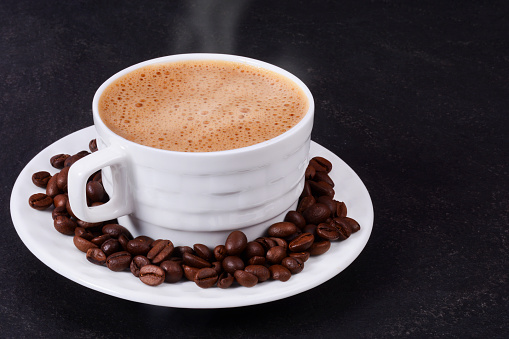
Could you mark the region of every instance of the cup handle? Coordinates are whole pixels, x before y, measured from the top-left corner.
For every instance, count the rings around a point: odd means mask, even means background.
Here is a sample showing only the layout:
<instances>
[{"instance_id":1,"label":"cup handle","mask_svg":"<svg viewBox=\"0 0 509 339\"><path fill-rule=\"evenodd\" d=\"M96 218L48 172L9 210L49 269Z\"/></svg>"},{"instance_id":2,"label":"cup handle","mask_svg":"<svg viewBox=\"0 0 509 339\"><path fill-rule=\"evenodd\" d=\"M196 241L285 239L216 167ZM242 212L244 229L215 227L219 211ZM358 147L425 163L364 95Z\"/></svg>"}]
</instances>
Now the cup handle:
<instances>
[{"instance_id":1,"label":"cup handle","mask_svg":"<svg viewBox=\"0 0 509 339\"><path fill-rule=\"evenodd\" d=\"M127 155L119 146L111 145L111 146L95 152L83 158L76 162L70 167L68 175L68 196L70 205L73 212L78 219L88 222L98 222L110 220L131 213L133 209L132 199L129 193L129 187L127 177ZM107 192L110 196L110 200L102 205L94 207L88 207L86 196L86 186L88 178L94 173L107 166L111 167L113 192Z\"/></svg>"}]
</instances>

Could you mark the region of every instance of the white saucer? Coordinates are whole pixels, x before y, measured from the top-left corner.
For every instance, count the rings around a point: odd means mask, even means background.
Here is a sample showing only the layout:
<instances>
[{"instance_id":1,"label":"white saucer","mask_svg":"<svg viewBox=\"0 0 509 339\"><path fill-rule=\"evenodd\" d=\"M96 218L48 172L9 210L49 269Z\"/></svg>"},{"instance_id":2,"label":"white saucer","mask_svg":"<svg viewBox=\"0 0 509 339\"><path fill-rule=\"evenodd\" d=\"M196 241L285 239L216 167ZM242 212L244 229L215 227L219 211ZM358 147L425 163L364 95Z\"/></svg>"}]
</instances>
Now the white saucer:
<instances>
[{"instance_id":1,"label":"white saucer","mask_svg":"<svg viewBox=\"0 0 509 339\"><path fill-rule=\"evenodd\" d=\"M12 191L10 208L14 225L19 236L31 252L45 264L58 273L69 279L89 288L117 297L137 302L162 306L186 308L221 308L245 306L268 302L292 296L315 287L334 277L352 263L365 247L372 230L374 215L373 207L368 191L358 176L345 162L323 147L312 142L309 156L322 156L333 162L333 169L330 175L336 185L336 199L346 203L349 216L357 220L362 229L343 242L333 242L329 251L320 256L310 258L305 264L304 270L286 282L266 281L251 288L235 287L225 290L218 288L201 289L192 282L184 281L174 284L165 283L156 287L146 286L129 272L113 272L106 268L93 265L86 260L85 254L76 249L70 236L62 235L54 229L50 211L41 212L28 207L28 197L35 193L45 191L32 184L31 177L34 172L46 170L52 174L58 171L51 166L49 160L52 156L61 153L73 154L79 151L88 149L88 142L95 137L95 130L93 126L68 135L49 146L33 158L22 171L16 181Z\"/></svg>"}]
</instances>

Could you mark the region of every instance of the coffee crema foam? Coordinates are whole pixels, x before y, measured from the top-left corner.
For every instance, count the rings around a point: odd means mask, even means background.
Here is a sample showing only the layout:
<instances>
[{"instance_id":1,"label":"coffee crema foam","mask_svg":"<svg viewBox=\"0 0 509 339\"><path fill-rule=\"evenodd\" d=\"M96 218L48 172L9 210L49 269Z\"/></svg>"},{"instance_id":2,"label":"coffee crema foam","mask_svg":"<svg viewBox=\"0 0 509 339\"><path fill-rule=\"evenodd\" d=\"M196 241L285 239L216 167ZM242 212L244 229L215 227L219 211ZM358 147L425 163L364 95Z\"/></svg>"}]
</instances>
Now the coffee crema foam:
<instances>
[{"instance_id":1,"label":"coffee crema foam","mask_svg":"<svg viewBox=\"0 0 509 339\"><path fill-rule=\"evenodd\" d=\"M117 79L105 89L99 100L99 114L104 123L115 133L133 142L160 149L188 152L204 152L228 150L249 146L271 139L285 132L297 124L308 111L309 105L306 95L300 87L291 80L274 72L238 62L201 60L154 64L140 68Z\"/></svg>"}]
</instances>

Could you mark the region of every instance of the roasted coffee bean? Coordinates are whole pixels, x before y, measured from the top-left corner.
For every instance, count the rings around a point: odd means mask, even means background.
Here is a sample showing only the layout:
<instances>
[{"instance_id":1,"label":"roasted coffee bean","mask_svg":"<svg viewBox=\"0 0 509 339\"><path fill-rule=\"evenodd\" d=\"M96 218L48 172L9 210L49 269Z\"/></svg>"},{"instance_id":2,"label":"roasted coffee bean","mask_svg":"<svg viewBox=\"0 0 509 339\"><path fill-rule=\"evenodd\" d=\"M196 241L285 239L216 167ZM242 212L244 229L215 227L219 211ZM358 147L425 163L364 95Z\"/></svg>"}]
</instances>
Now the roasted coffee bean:
<instances>
[{"instance_id":1,"label":"roasted coffee bean","mask_svg":"<svg viewBox=\"0 0 509 339\"><path fill-rule=\"evenodd\" d=\"M219 277L217 283L217 287L224 289L228 288L232 285L234 281L234 277L232 274L225 272L223 272Z\"/></svg>"},{"instance_id":2,"label":"roasted coffee bean","mask_svg":"<svg viewBox=\"0 0 509 339\"><path fill-rule=\"evenodd\" d=\"M147 254L147 258L151 260L153 264L158 264L170 258L174 250L174 246L172 242L169 240L162 240L152 247L148 253Z\"/></svg>"},{"instance_id":3,"label":"roasted coffee bean","mask_svg":"<svg viewBox=\"0 0 509 339\"><path fill-rule=\"evenodd\" d=\"M95 238L95 236L90 230L86 230L83 228L78 226L75 230L74 235L90 241Z\"/></svg>"},{"instance_id":4,"label":"roasted coffee bean","mask_svg":"<svg viewBox=\"0 0 509 339\"><path fill-rule=\"evenodd\" d=\"M248 241L246 248L244 252L245 257L249 259L255 256L263 256L265 255L265 251L262 245L258 242L254 241L250 241L249 243Z\"/></svg>"},{"instance_id":5,"label":"roasted coffee bean","mask_svg":"<svg viewBox=\"0 0 509 339\"><path fill-rule=\"evenodd\" d=\"M281 265L288 269L291 273L292 275L295 274L302 272L304 268L304 263L301 259L294 257L287 257L282 260Z\"/></svg>"},{"instance_id":6,"label":"roasted coffee bean","mask_svg":"<svg viewBox=\"0 0 509 339\"><path fill-rule=\"evenodd\" d=\"M360 230L360 226L358 222L355 220L349 217L343 217L341 220L348 225L349 228L352 234Z\"/></svg>"},{"instance_id":7,"label":"roasted coffee bean","mask_svg":"<svg viewBox=\"0 0 509 339\"><path fill-rule=\"evenodd\" d=\"M111 237L111 236L107 234L103 234L93 238L91 241L91 242L100 247L101 247L104 242L112 238Z\"/></svg>"},{"instance_id":8,"label":"roasted coffee bean","mask_svg":"<svg viewBox=\"0 0 509 339\"><path fill-rule=\"evenodd\" d=\"M69 167L64 167L57 175L56 173L57 179L57 186L61 192L67 192L67 182Z\"/></svg>"},{"instance_id":9,"label":"roasted coffee bean","mask_svg":"<svg viewBox=\"0 0 509 339\"><path fill-rule=\"evenodd\" d=\"M247 262L248 265L265 265L266 263L266 258L263 256L254 256L250 258L249 259Z\"/></svg>"},{"instance_id":10,"label":"roasted coffee bean","mask_svg":"<svg viewBox=\"0 0 509 339\"><path fill-rule=\"evenodd\" d=\"M267 232L269 236L274 237L280 237L282 238L287 237L299 231L299 228L294 224L290 222L278 222L273 224L268 228Z\"/></svg>"},{"instance_id":11,"label":"roasted coffee bean","mask_svg":"<svg viewBox=\"0 0 509 339\"><path fill-rule=\"evenodd\" d=\"M151 264L149 259L142 255L136 255L132 260L130 264L130 270L132 274L136 277L140 277L140 271L142 267Z\"/></svg>"},{"instance_id":12,"label":"roasted coffee bean","mask_svg":"<svg viewBox=\"0 0 509 339\"><path fill-rule=\"evenodd\" d=\"M289 211L286 215L284 221L286 222L290 222L294 224L300 229L301 229L306 225L306 221L302 214L296 211Z\"/></svg>"},{"instance_id":13,"label":"roasted coffee bean","mask_svg":"<svg viewBox=\"0 0 509 339\"><path fill-rule=\"evenodd\" d=\"M312 166L318 171L324 171L328 173L332 170L332 163L328 160L322 157L321 157L318 156L311 159L310 164L313 163ZM320 166L321 168L319 169L316 167Z\"/></svg>"},{"instance_id":14,"label":"roasted coffee bean","mask_svg":"<svg viewBox=\"0 0 509 339\"><path fill-rule=\"evenodd\" d=\"M336 211L336 202L333 198L323 195L325 196L321 196L316 199L318 203L321 203L327 206L332 213L333 215Z\"/></svg>"},{"instance_id":15,"label":"roasted coffee bean","mask_svg":"<svg viewBox=\"0 0 509 339\"><path fill-rule=\"evenodd\" d=\"M275 246L267 251L266 258L269 263L274 264L279 264L282 260L282 259L286 257L286 248L285 248L281 246Z\"/></svg>"},{"instance_id":16,"label":"roasted coffee bean","mask_svg":"<svg viewBox=\"0 0 509 339\"><path fill-rule=\"evenodd\" d=\"M316 232L317 234L320 238L333 241L339 239L341 235L337 228L330 225L326 223L322 223L317 226Z\"/></svg>"},{"instance_id":17,"label":"roasted coffee bean","mask_svg":"<svg viewBox=\"0 0 509 339\"><path fill-rule=\"evenodd\" d=\"M323 204L319 203L315 203L315 204L309 207L302 212L303 215L307 222L308 223L317 225L323 222L330 216L331 212L327 206Z\"/></svg>"},{"instance_id":18,"label":"roasted coffee bean","mask_svg":"<svg viewBox=\"0 0 509 339\"><path fill-rule=\"evenodd\" d=\"M97 143L96 139L92 139L89 143L89 148L91 152L96 152L98 150Z\"/></svg>"},{"instance_id":19,"label":"roasted coffee bean","mask_svg":"<svg viewBox=\"0 0 509 339\"><path fill-rule=\"evenodd\" d=\"M335 193L334 189L330 185L323 181L318 182L310 181L309 183L311 190L315 196L321 196L325 195L327 196L334 197Z\"/></svg>"},{"instance_id":20,"label":"roasted coffee bean","mask_svg":"<svg viewBox=\"0 0 509 339\"><path fill-rule=\"evenodd\" d=\"M268 280L270 277L270 273L269 269L265 266L261 265L249 265L245 267L244 271L253 274L258 278L258 282L262 282Z\"/></svg>"},{"instance_id":21,"label":"roasted coffee bean","mask_svg":"<svg viewBox=\"0 0 509 339\"><path fill-rule=\"evenodd\" d=\"M211 263L210 263L202 258L201 258L196 255L188 253L184 253L182 257L183 261L184 264L192 267L201 268L208 268L212 266Z\"/></svg>"},{"instance_id":22,"label":"roasted coffee bean","mask_svg":"<svg viewBox=\"0 0 509 339\"><path fill-rule=\"evenodd\" d=\"M198 256L203 259L207 261L211 261L213 257L213 253L212 252L206 245L202 244L195 244L193 247L194 251L196 254Z\"/></svg>"},{"instance_id":23,"label":"roasted coffee bean","mask_svg":"<svg viewBox=\"0 0 509 339\"><path fill-rule=\"evenodd\" d=\"M147 236L139 236L127 242L127 251L133 255L133 256L142 255L147 255L151 248L151 246L150 246L154 240L151 238Z\"/></svg>"},{"instance_id":24,"label":"roasted coffee bean","mask_svg":"<svg viewBox=\"0 0 509 339\"><path fill-rule=\"evenodd\" d=\"M150 286L157 286L161 284L165 281L165 274L164 270L160 267L158 266L149 264L142 267L141 266L139 277L142 282Z\"/></svg>"},{"instance_id":25,"label":"roasted coffee bean","mask_svg":"<svg viewBox=\"0 0 509 339\"><path fill-rule=\"evenodd\" d=\"M215 247L213 252L214 254L214 256L217 261L221 261L227 256L226 249L224 245L219 245Z\"/></svg>"},{"instance_id":26,"label":"roasted coffee bean","mask_svg":"<svg viewBox=\"0 0 509 339\"><path fill-rule=\"evenodd\" d=\"M301 262L305 262L309 259L310 255L309 252L303 251L305 252L301 252L289 253L290 258L291 257L298 258L303 261Z\"/></svg>"},{"instance_id":27,"label":"roasted coffee bean","mask_svg":"<svg viewBox=\"0 0 509 339\"><path fill-rule=\"evenodd\" d=\"M66 216L59 216L54 219L54 228L59 232L65 235L74 235L77 224L75 221Z\"/></svg>"},{"instance_id":28,"label":"roasted coffee bean","mask_svg":"<svg viewBox=\"0 0 509 339\"><path fill-rule=\"evenodd\" d=\"M345 203L337 201L336 203L336 207L335 216L338 217L346 217L347 215L347 207Z\"/></svg>"},{"instance_id":29,"label":"roasted coffee bean","mask_svg":"<svg viewBox=\"0 0 509 339\"><path fill-rule=\"evenodd\" d=\"M67 194L63 193L64 194L59 194L53 198L53 203L56 209L57 208L63 205L64 209L67 203L68 199L68 198Z\"/></svg>"},{"instance_id":30,"label":"roasted coffee bean","mask_svg":"<svg viewBox=\"0 0 509 339\"><path fill-rule=\"evenodd\" d=\"M333 181L330 177L326 172L317 172L313 180L314 181L318 182L322 181L326 183L332 187L332 189L335 185Z\"/></svg>"},{"instance_id":31,"label":"roasted coffee bean","mask_svg":"<svg viewBox=\"0 0 509 339\"><path fill-rule=\"evenodd\" d=\"M93 223L87 222L79 219L78 218L77 223L80 227L86 228L84 229L93 228L99 228L103 226L105 224L102 222L97 222Z\"/></svg>"},{"instance_id":32,"label":"roasted coffee bean","mask_svg":"<svg viewBox=\"0 0 509 339\"><path fill-rule=\"evenodd\" d=\"M216 284L216 283L218 279L218 275L215 269L211 268L201 268L196 274L194 280L197 286L198 286L202 288L209 288Z\"/></svg>"},{"instance_id":33,"label":"roasted coffee bean","mask_svg":"<svg viewBox=\"0 0 509 339\"><path fill-rule=\"evenodd\" d=\"M44 210L51 206L53 203L53 198L50 196L46 194L42 193L37 193L30 196L28 201L30 206L31 207L37 210Z\"/></svg>"},{"instance_id":34,"label":"roasted coffee bean","mask_svg":"<svg viewBox=\"0 0 509 339\"><path fill-rule=\"evenodd\" d=\"M350 237L350 236L352 232L350 228L350 225L343 219L345 218L335 218L331 221L330 225L336 229L338 231L339 235L338 239L341 240L345 240Z\"/></svg>"},{"instance_id":35,"label":"roasted coffee bean","mask_svg":"<svg viewBox=\"0 0 509 339\"><path fill-rule=\"evenodd\" d=\"M129 268L131 261L132 257L130 253L126 251L122 251L111 254L107 257L106 262L107 267L111 270L116 272L123 271Z\"/></svg>"},{"instance_id":36,"label":"roasted coffee bean","mask_svg":"<svg viewBox=\"0 0 509 339\"><path fill-rule=\"evenodd\" d=\"M243 270L238 270L234 272L234 274L235 280L241 285L245 287L251 287L255 286L258 282L258 278L254 274L247 272Z\"/></svg>"},{"instance_id":37,"label":"roasted coffee bean","mask_svg":"<svg viewBox=\"0 0 509 339\"><path fill-rule=\"evenodd\" d=\"M303 198L312 196L312 193L311 188L309 184L309 180L306 180L304 184L304 186L300 196L300 199L304 199ZM299 211L300 212L298 208L297 211Z\"/></svg>"},{"instance_id":38,"label":"roasted coffee bean","mask_svg":"<svg viewBox=\"0 0 509 339\"><path fill-rule=\"evenodd\" d=\"M196 275L199 270L199 268L192 267L187 265L182 265L183 270L185 278L188 280L193 282Z\"/></svg>"},{"instance_id":39,"label":"roasted coffee bean","mask_svg":"<svg viewBox=\"0 0 509 339\"><path fill-rule=\"evenodd\" d=\"M46 194L52 198L60 194L64 192L61 192L57 185L57 180L58 176L56 173L55 175L51 177L47 184L46 189Z\"/></svg>"},{"instance_id":40,"label":"roasted coffee bean","mask_svg":"<svg viewBox=\"0 0 509 339\"><path fill-rule=\"evenodd\" d=\"M239 231L232 231L228 236L225 243L225 248L228 255L233 256L237 256L241 254L243 252L247 245L247 238L245 234L243 232Z\"/></svg>"},{"instance_id":41,"label":"roasted coffee bean","mask_svg":"<svg viewBox=\"0 0 509 339\"><path fill-rule=\"evenodd\" d=\"M106 262L107 257L103 251L99 248L91 248L87 250L86 255L87 260L92 263L98 265L104 265Z\"/></svg>"},{"instance_id":42,"label":"roasted coffee bean","mask_svg":"<svg viewBox=\"0 0 509 339\"><path fill-rule=\"evenodd\" d=\"M313 235L315 237L317 237L316 230L316 228L317 226L313 224L309 224L305 226L302 231L304 232L302 233L309 233Z\"/></svg>"},{"instance_id":43,"label":"roasted coffee bean","mask_svg":"<svg viewBox=\"0 0 509 339\"><path fill-rule=\"evenodd\" d=\"M173 255L177 257L183 258L182 257L184 252L185 253L189 253L194 254L194 250L189 246L179 246L175 247Z\"/></svg>"},{"instance_id":44,"label":"roasted coffee bean","mask_svg":"<svg viewBox=\"0 0 509 339\"><path fill-rule=\"evenodd\" d=\"M51 175L49 172L45 171L41 171L37 172L32 175L32 182L37 186L41 188L46 188L47 185L52 176Z\"/></svg>"},{"instance_id":45,"label":"roasted coffee bean","mask_svg":"<svg viewBox=\"0 0 509 339\"><path fill-rule=\"evenodd\" d=\"M94 244L90 241L79 236L76 236L76 234L73 238L73 242L76 247L81 251L85 253L91 248L97 248L97 245Z\"/></svg>"},{"instance_id":46,"label":"roasted coffee bean","mask_svg":"<svg viewBox=\"0 0 509 339\"><path fill-rule=\"evenodd\" d=\"M64 167L69 167L77 161L86 156L90 154L88 151L81 151L67 158L64 162Z\"/></svg>"},{"instance_id":47,"label":"roasted coffee bean","mask_svg":"<svg viewBox=\"0 0 509 339\"><path fill-rule=\"evenodd\" d=\"M128 237L124 234L120 234L120 237L119 235L118 240L123 250L127 250L127 245L129 241Z\"/></svg>"},{"instance_id":48,"label":"roasted coffee bean","mask_svg":"<svg viewBox=\"0 0 509 339\"><path fill-rule=\"evenodd\" d=\"M107 224L102 227L102 231L104 234L108 234L113 238L119 238L120 235L123 234L129 239L133 239L133 238L130 232L124 227L118 224Z\"/></svg>"},{"instance_id":49,"label":"roasted coffee bean","mask_svg":"<svg viewBox=\"0 0 509 339\"><path fill-rule=\"evenodd\" d=\"M101 183L102 185L102 174L101 170L100 170L96 172L90 177L90 181L96 181Z\"/></svg>"},{"instance_id":50,"label":"roasted coffee bean","mask_svg":"<svg viewBox=\"0 0 509 339\"><path fill-rule=\"evenodd\" d=\"M54 168L61 169L64 167L64 163L66 159L71 155L67 154L57 154L50 158L50 163Z\"/></svg>"},{"instance_id":51,"label":"roasted coffee bean","mask_svg":"<svg viewBox=\"0 0 509 339\"><path fill-rule=\"evenodd\" d=\"M305 171L305 179L310 180L308 179L313 179L316 173L316 171L314 167L310 165L308 165Z\"/></svg>"},{"instance_id":52,"label":"roasted coffee bean","mask_svg":"<svg viewBox=\"0 0 509 339\"><path fill-rule=\"evenodd\" d=\"M278 280L284 282L288 281L291 277L291 272L285 267L281 265L277 264L278 265L273 265L269 267L270 275L271 279L276 280Z\"/></svg>"},{"instance_id":53,"label":"roasted coffee bean","mask_svg":"<svg viewBox=\"0 0 509 339\"><path fill-rule=\"evenodd\" d=\"M314 197L310 195L303 198L300 201L297 208L297 212L302 213L304 213L302 212L316 203L316 201Z\"/></svg>"},{"instance_id":54,"label":"roasted coffee bean","mask_svg":"<svg viewBox=\"0 0 509 339\"><path fill-rule=\"evenodd\" d=\"M295 252L301 252L305 251L309 248L310 248L314 241L314 237L312 234L308 233L303 233L289 243L288 247L290 251Z\"/></svg>"},{"instance_id":55,"label":"roasted coffee bean","mask_svg":"<svg viewBox=\"0 0 509 339\"><path fill-rule=\"evenodd\" d=\"M329 250L331 243L329 240L321 240L323 241L318 241L313 243L313 244L308 250L311 256L315 256L323 254Z\"/></svg>"},{"instance_id":56,"label":"roasted coffee bean","mask_svg":"<svg viewBox=\"0 0 509 339\"><path fill-rule=\"evenodd\" d=\"M261 238L257 238L255 241L259 243L264 249L266 251L275 246L277 246L277 243L273 240L268 237L259 237Z\"/></svg>"},{"instance_id":57,"label":"roasted coffee bean","mask_svg":"<svg viewBox=\"0 0 509 339\"><path fill-rule=\"evenodd\" d=\"M237 270L241 270L244 269L245 265L243 261L240 257L236 256L227 256L222 262L222 266L224 271L232 274Z\"/></svg>"},{"instance_id":58,"label":"roasted coffee bean","mask_svg":"<svg viewBox=\"0 0 509 339\"><path fill-rule=\"evenodd\" d=\"M65 216L70 217L69 212L68 214L67 210L65 206L59 206L55 208L54 208L52 212L52 216L53 220L56 219L57 216Z\"/></svg>"},{"instance_id":59,"label":"roasted coffee bean","mask_svg":"<svg viewBox=\"0 0 509 339\"><path fill-rule=\"evenodd\" d=\"M285 251L288 247L288 242L284 239L276 237L270 237L270 239L274 240L276 242L277 246L281 246L281 247L285 248ZM293 236L298 233L295 233L289 236L287 237L293 237ZM299 232L300 234L300 231Z\"/></svg>"},{"instance_id":60,"label":"roasted coffee bean","mask_svg":"<svg viewBox=\"0 0 509 339\"><path fill-rule=\"evenodd\" d=\"M222 263L218 261L214 261L213 263L212 261L212 266L211 266L218 274L218 275L222 273L223 272Z\"/></svg>"},{"instance_id":61,"label":"roasted coffee bean","mask_svg":"<svg viewBox=\"0 0 509 339\"><path fill-rule=\"evenodd\" d=\"M100 182L96 181L91 181L87 183L86 188L86 195L88 199L92 202L102 202L105 196L105 191L102 184Z\"/></svg>"},{"instance_id":62,"label":"roasted coffee bean","mask_svg":"<svg viewBox=\"0 0 509 339\"><path fill-rule=\"evenodd\" d=\"M168 260L161 262L160 266L165 272L165 281L169 283L174 283L179 281L182 279L184 272L182 267L180 263L176 261Z\"/></svg>"},{"instance_id":63,"label":"roasted coffee bean","mask_svg":"<svg viewBox=\"0 0 509 339\"><path fill-rule=\"evenodd\" d=\"M101 245L101 249L104 251L107 256L109 256L114 253L123 251L125 250L122 246L118 239L112 238L107 240Z\"/></svg>"}]
</instances>

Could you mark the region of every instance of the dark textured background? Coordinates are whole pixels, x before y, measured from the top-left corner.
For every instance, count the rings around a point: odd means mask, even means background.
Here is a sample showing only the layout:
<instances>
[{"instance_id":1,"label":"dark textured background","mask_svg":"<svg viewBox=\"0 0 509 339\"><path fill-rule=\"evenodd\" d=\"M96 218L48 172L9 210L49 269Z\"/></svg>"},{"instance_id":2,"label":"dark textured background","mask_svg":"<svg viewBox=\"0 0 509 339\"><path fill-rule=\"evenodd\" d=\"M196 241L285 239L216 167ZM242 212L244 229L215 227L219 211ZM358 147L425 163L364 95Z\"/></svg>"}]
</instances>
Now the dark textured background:
<instances>
[{"instance_id":1,"label":"dark textured background","mask_svg":"<svg viewBox=\"0 0 509 339\"><path fill-rule=\"evenodd\" d=\"M0 138L2 244L0 248L0 337L134 337L144 335L210 337L352 337L375 338L391 336L509 338L508 265L508 175L509 6L507 1L160 1L143 2L119 1L0 1ZM316 99L316 119L313 139L345 160L365 183L374 201L375 221L371 239L357 260L342 273L317 288L284 300L239 309L192 310L155 307L122 300L87 289L53 272L29 252L18 237L10 219L9 196L16 177L32 157L55 140L92 124L91 101L96 88L111 75L130 65L150 58L186 52L213 52L238 54L280 65L305 81Z\"/></svg>"}]
</instances>

